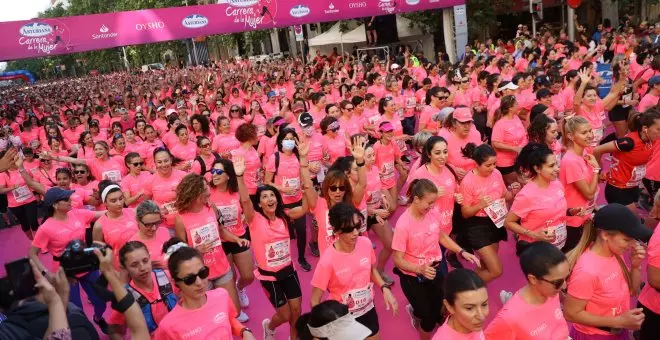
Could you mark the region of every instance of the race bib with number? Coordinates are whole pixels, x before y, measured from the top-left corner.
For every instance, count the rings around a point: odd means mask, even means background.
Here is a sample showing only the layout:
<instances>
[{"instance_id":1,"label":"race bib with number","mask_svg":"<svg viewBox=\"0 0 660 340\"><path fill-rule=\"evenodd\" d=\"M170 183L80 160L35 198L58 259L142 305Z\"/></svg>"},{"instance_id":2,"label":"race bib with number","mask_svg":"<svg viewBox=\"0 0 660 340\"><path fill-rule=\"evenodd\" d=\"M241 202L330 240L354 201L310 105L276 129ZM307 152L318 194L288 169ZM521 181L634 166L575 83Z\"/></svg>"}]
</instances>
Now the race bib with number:
<instances>
[{"instance_id":1,"label":"race bib with number","mask_svg":"<svg viewBox=\"0 0 660 340\"><path fill-rule=\"evenodd\" d=\"M162 206L163 212L166 215L175 214L179 211L174 207L175 202L170 202L168 203L167 203Z\"/></svg>"},{"instance_id":2,"label":"race bib with number","mask_svg":"<svg viewBox=\"0 0 660 340\"><path fill-rule=\"evenodd\" d=\"M237 225L238 221L238 209L236 205L230 205L226 206L217 206L218 211L222 216L224 226L230 228Z\"/></svg>"},{"instance_id":3,"label":"race bib with number","mask_svg":"<svg viewBox=\"0 0 660 340\"><path fill-rule=\"evenodd\" d=\"M367 286L359 289L355 289L342 294L342 299L344 304L348 306L350 314L354 317L359 317L365 314L373 308L374 308L373 293L373 283L370 282Z\"/></svg>"},{"instance_id":4,"label":"race bib with number","mask_svg":"<svg viewBox=\"0 0 660 340\"><path fill-rule=\"evenodd\" d=\"M631 177L630 178L626 184L627 187L638 187L642 181L645 175L646 171L646 165L641 165L639 166L635 166L632 171L631 173Z\"/></svg>"},{"instance_id":5,"label":"race bib with number","mask_svg":"<svg viewBox=\"0 0 660 340\"><path fill-rule=\"evenodd\" d=\"M567 228L565 223L561 223L561 224L549 227L546 229L550 234L554 235L554 239L551 243L560 249L563 248L566 242L567 236Z\"/></svg>"},{"instance_id":6,"label":"race bib with number","mask_svg":"<svg viewBox=\"0 0 660 340\"><path fill-rule=\"evenodd\" d=\"M382 179L388 179L394 176L394 163L392 162L386 162L388 163L384 163L382 167L381 176Z\"/></svg>"},{"instance_id":7,"label":"race bib with number","mask_svg":"<svg viewBox=\"0 0 660 340\"><path fill-rule=\"evenodd\" d=\"M368 213L366 208L360 211L363 217L361 226L359 230L359 233L363 233L367 232L367 219Z\"/></svg>"},{"instance_id":8,"label":"race bib with number","mask_svg":"<svg viewBox=\"0 0 660 340\"><path fill-rule=\"evenodd\" d=\"M291 262L290 247L290 239L286 239L266 244L266 258L267 266L271 268L275 268L280 266L285 265Z\"/></svg>"},{"instance_id":9,"label":"race bib with number","mask_svg":"<svg viewBox=\"0 0 660 340\"><path fill-rule=\"evenodd\" d=\"M504 198L500 198L492 202L488 207L483 209L496 226L498 228L503 227L505 217L508 212L507 206Z\"/></svg>"},{"instance_id":10,"label":"race bib with number","mask_svg":"<svg viewBox=\"0 0 660 340\"><path fill-rule=\"evenodd\" d=\"M12 190L12 194L17 203L23 202L33 197L33 193L32 192L27 186L23 185L23 186L16 187L18 188Z\"/></svg>"},{"instance_id":11,"label":"race bib with number","mask_svg":"<svg viewBox=\"0 0 660 340\"><path fill-rule=\"evenodd\" d=\"M380 190L376 190L374 191L368 192L367 199L367 205L371 207L380 207L382 198L381 199L381 194Z\"/></svg>"},{"instance_id":12,"label":"race bib with number","mask_svg":"<svg viewBox=\"0 0 660 340\"><path fill-rule=\"evenodd\" d=\"M602 140L604 133L603 127L599 129L593 129L593 133L594 137L592 142L591 145L595 147L595 146L599 145L600 141Z\"/></svg>"},{"instance_id":13,"label":"race bib with number","mask_svg":"<svg viewBox=\"0 0 660 340\"><path fill-rule=\"evenodd\" d=\"M300 187L300 179L298 178L283 178L282 183L284 188L292 188L297 189L291 194L283 194L283 196L294 196L297 194Z\"/></svg>"},{"instance_id":14,"label":"race bib with number","mask_svg":"<svg viewBox=\"0 0 660 340\"><path fill-rule=\"evenodd\" d=\"M407 146L405 142L406 141L400 140L396 140L396 143L402 153L406 153L407 151Z\"/></svg>"},{"instance_id":15,"label":"race bib with number","mask_svg":"<svg viewBox=\"0 0 660 340\"><path fill-rule=\"evenodd\" d=\"M193 247L195 247L205 243L209 243L212 247L216 247L221 245L221 241L219 236L219 232L216 223L210 223L200 227L192 229L190 233L192 239Z\"/></svg>"},{"instance_id":16,"label":"race bib with number","mask_svg":"<svg viewBox=\"0 0 660 340\"><path fill-rule=\"evenodd\" d=\"M414 97L407 97L406 100L406 107L409 108L414 108L416 105L416 101Z\"/></svg>"},{"instance_id":17,"label":"race bib with number","mask_svg":"<svg viewBox=\"0 0 660 340\"><path fill-rule=\"evenodd\" d=\"M102 178L105 180L109 180L115 182L119 182L121 179L121 172L118 170L111 170L102 173Z\"/></svg>"},{"instance_id":18,"label":"race bib with number","mask_svg":"<svg viewBox=\"0 0 660 340\"><path fill-rule=\"evenodd\" d=\"M400 119L403 119L404 117L404 110L402 109L397 109L396 111L397 117L398 115Z\"/></svg>"}]
</instances>

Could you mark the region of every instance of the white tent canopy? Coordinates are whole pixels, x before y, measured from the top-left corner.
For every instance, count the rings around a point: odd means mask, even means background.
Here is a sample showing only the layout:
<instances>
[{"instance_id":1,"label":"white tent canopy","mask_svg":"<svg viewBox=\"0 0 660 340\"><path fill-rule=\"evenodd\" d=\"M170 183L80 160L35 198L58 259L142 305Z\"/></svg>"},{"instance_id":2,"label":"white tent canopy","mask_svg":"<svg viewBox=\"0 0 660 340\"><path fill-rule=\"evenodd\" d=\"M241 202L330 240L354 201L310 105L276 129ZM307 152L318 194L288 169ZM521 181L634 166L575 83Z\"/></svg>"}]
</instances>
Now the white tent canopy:
<instances>
[{"instance_id":1,"label":"white tent canopy","mask_svg":"<svg viewBox=\"0 0 660 340\"><path fill-rule=\"evenodd\" d=\"M340 21L334 25L327 31L311 39L309 39L308 44L310 47L315 46L331 45L344 44L352 44L364 42L366 41L366 37L364 33L364 27L362 30L362 35L352 34L351 36L352 31L345 34L340 31Z\"/></svg>"}]
</instances>

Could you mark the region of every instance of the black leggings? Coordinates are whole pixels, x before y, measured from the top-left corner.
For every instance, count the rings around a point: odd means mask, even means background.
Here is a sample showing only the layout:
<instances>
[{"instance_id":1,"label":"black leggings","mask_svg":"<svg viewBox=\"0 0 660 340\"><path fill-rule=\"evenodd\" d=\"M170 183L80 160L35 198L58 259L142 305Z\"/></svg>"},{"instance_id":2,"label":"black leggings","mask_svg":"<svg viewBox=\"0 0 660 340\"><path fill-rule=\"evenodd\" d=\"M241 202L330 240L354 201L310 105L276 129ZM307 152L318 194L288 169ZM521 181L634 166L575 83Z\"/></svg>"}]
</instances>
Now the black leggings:
<instances>
[{"instance_id":1,"label":"black leggings","mask_svg":"<svg viewBox=\"0 0 660 340\"><path fill-rule=\"evenodd\" d=\"M656 181L645 178L644 179L643 177L642 182L648 193L650 197L650 204L653 205L655 196L658 191L660 188L660 181Z\"/></svg>"},{"instance_id":2,"label":"black leggings","mask_svg":"<svg viewBox=\"0 0 660 340\"><path fill-rule=\"evenodd\" d=\"M289 227L290 239L296 239L298 254L298 259L300 260L305 259L305 253L307 244L306 221L306 214L301 217L290 222ZM290 209L295 208L301 206L302 202L300 201L293 203L284 205L284 209Z\"/></svg>"},{"instance_id":3,"label":"black leggings","mask_svg":"<svg viewBox=\"0 0 660 340\"><path fill-rule=\"evenodd\" d=\"M657 339L660 332L660 315L652 311L642 304L638 302L637 308L643 308L643 312L645 316L644 322L642 323L641 328L639 332L639 340L646 340Z\"/></svg>"},{"instance_id":4,"label":"black leggings","mask_svg":"<svg viewBox=\"0 0 660 340\"><path fill-rule=\"evenodd\" d=\"M34 201L20 206L14 207L10 207L11 212L15 215L21 225L22 230L26 232L29 230L36 231L39 226L37 215L37 203L38 202Z\"/></svg>"}]
</instances>

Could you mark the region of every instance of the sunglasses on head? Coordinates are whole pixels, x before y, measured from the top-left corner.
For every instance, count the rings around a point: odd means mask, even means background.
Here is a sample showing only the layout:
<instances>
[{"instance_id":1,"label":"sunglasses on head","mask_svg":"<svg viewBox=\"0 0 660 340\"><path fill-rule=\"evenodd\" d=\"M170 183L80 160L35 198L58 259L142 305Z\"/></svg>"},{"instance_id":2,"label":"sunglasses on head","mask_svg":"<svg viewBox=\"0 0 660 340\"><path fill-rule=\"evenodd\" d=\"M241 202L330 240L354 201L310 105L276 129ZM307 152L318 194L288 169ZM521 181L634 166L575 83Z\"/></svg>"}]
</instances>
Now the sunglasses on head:
<instances>
[{"instance_id":1,"label":"sunglasses on head","mask_svg":"<svg viewBox=\"0 0 660 340\"><path fill-rule=\"evenodd\" d=\"M194 274L190 274L186 276L183 278L175 278L175 281L183 282L186 285L191 285L195 283L198 277L203 280L204 279L208 278L210 271L208 267L204 266L198 273Z\"/></svg>"},{"instance_id":2,"label":"sunglasses on head","mask_svg":"<svg viewBox=\"0 0 660 340\"><path fill-rule=\"evenodd\" d=\"M346 190L346 186L344 185L331 185L327 188L329 188L329 191L335 192L342 191L340 192L345 192Z\"/></svg>"},{"instance_id":3,"label":"sunglasses on head","mask_svg":"<svg viewBox=\"0 0 660 340\"><path fill-rule=\"evenodd\" d=\"M539 279L550 284L556 289L561 289L561 288L564 284L566 281L566 279L551 280L547 280L547 279L541 277Z\"/></svg>"},{"instance_id":4,"label":"sunglasses on head","mask_svg":"<svg viewBox=\"0 0 660 340\"><path fill-rule=\"evenodd\" d=\"M154 228L160 226L162 224L162 220L157 220L159 221L148 223L142 222L143 225L147 228Z\"/></svg>"},{"instance_id":5,"label":"sunglasses on head","mask_svg":"<svg viewBox=\"0 0 660 340\"><path fill-rule=\"evenodd\" d=\"M211 174L216 175L221 175L226 172L222 169L219 169L214 168L210 169Z\"/></svg>"}]
</instances>

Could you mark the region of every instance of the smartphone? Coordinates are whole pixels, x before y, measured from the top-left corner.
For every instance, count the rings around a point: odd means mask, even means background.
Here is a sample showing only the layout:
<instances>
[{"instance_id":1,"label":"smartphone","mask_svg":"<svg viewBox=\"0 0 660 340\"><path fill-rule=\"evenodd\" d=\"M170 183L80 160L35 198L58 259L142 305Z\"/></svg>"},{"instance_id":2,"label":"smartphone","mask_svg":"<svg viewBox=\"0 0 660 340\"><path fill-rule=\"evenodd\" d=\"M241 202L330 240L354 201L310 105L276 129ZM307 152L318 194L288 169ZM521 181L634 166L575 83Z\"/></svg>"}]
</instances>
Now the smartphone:
<instances>
[{"instance_id":1,"label":"smartphone","mask_svg":"<svg viewBox=\"0 0 660 340\"><path fill-rule=\"evenodd\" d=\"M7 273L7 277L10 282L13 292L14 299L23 299L37 295L37 288L35 287L36 281L30 264L28 258L24 258L12 262L6 263L5 268Z\"/></svg>"}]
</instances>

